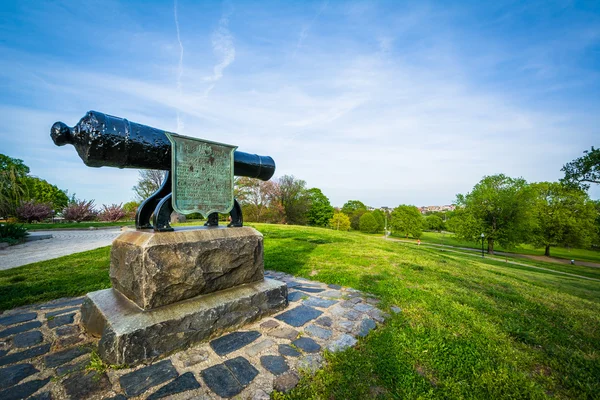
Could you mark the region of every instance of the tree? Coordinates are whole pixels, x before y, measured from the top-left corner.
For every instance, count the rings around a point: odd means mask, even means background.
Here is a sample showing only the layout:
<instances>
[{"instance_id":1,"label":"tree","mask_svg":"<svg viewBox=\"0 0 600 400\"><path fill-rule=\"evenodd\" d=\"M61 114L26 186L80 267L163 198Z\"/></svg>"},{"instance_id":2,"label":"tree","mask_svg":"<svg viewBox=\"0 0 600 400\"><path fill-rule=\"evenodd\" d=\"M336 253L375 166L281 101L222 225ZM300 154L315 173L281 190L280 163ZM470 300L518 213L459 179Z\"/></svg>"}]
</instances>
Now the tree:
<instances>
[{"instance_id":1,"label":"tree","mask_svg":"<svg viewBox=\"0 0 600 400\"><path fill-rule=\"evenodd\" d=\"M138 182L132 189L137 197L138 200L143 201L149 197L158 190L162 183L166 175L166 171L156 170L140 170L139 173Z\"/></svg>"},{"instance_id":2,"label":"tree","mask_svg":"<svg viewBox=\"0 0 600 400\"><path fill-rule=\"evenodd\" d=\"M94 207L94 200L87 201L85 200L79 200L75 199L73 194L73 197L68 205L63 212L63 216L66 220L71 221L75 221L77 222L94 220L97 216L97 212Z\"/></svg>"},{"instance_id":3,"label":"tree","mask_svg":"<svg viewBox=\"0 0 600 400\"><path fill-rule=\"evenodd\" d=\"M503 246L510 247L526 241L533 226L532 211L534 202L531 189L524 179L520 178L513 179L502 174L486 176L474 186L473 190L465 195L457 194L457 205L463 209L456 213L456 217L460 217L461 221L455 227L457 236L464 239L475 241L479 240L482 232L485 236L488 246L488 253L493 254L495 241Z\"/></svg>"},{"instance_id":4,"label":"tree","mask_svg":"<svg viewBox=\"0 0 600 400\"><path fill-rule=\"evenodd\" d=\"M531 241L534 245L545 247L545 256L550 256L550 246L557 246L572 247L577 246L586 247L593 241L597 213L595 205L589 198L586 192L580 188L570 186L554 182L542 182L531 185L535 196L535 215L536 223Z\"/></svg>"},{"instance_id":5,"label":"tree","mask_svg":"<svg viewBox=\"0 0 600 400\"><path fill-rule=\"evenodd\" d=\"M415 238L419 238L422 234L423 218L419 210L416 206L408 205L401 205L393 209L391 216L391 227L395 232L407 237L410 235Z\"/></svg>"},{"instance_id":6,"label":"tree","mask_svg":"<svg viewBox=\"0 0 600 400\"><path fill-rule=\"evenodd\" d=\"M332 218L330 219L329 224L330 227L335 230L345 231L349 231L350 227L350 221L347 215L341 212L339 212L334 214Z\"/></svg>"},{"instance_id":7,"label":"tree","mask_svg":"<svg viewBox=\"0 0 600 400\"><path fill-rule=\"evenodd\" d=\"M435 215L429 215L425 217L425 224L428 230L434 231L438 231L439 232L444 229L444 223L442 219L439 216Z\"/></svg>"},{"instance_id":8,"label":"tree","mask_svg":"<svg viewBox=\"0 0 600 400\"><path fill-rule=\"evenodd\" d=\"M22 202L20 206L16 210L16 214L19 219L30 223L33 221L39 221L43 220L52 216L52 205L49 203L42 203L31 200Z\"/></svg>"},{"instance_id":9,"label":"tree","mask_svg":"<svg viewBox=\"0 0 600 400\"><path fill-rule=\"evenodd\" d=\"M370 233L375 233L379 230L379 226L375 218L371 212L366 212L360 217L359 224L359 228L361 232Z\"/></svg>"},{"instance_id":10,"label":"tree","mask_svg":"<svg viewBox=\"0 0 600 400\"><path fill-rule=\"evenodd\" d=\"M278 179L278 184L274 196L274 200L280 204L285 214L285 222L289 224L302 225L306 225L306 216L309 206L310 199L305 188L306 182L296 178L292 175L285 175Z\"/></svg>"},{"instance_id":11,"label":"tree","mask_svg":"<svg viewBox=\"0 0 600 400\"><path fill-rule=\"evenodd\" d=\"M142 202L136 201L131 201L124 204L123 205L123 211L125 212L128 219L132 219L135 218L135 215L141 203Z\"/></svg>"},{"instance_id":12,"label":"tree","mask_svg":"<svg viewBox=\"0 0 600 400\"><path fill-rule=\"evenodd\" d=\"M0 153L0 217L15 215L16 208L19 206L25 194L25 188L22 183L23 180L30 171L28 167L24 164L22 160L9 157Z\"/></svg>"},{"instance_id":13,"label":"tree","mask_svg":"<svg viewBox=\"0 0 600 400\"><path fill-rule=\"evenodd\" d=\"M600 149L596 149L592 146L590 151L585 150L584 155L576 159L569 163L565 164L561 170L565 173L565 177L560 181L569 185L578 185L587 190L590 186L584 182L600 184Z\"/></svg>"},{"instance_id":14,"label":"tree","mask_svg":"<svg viewBox=\"0 0 600 400\"><path fill-rule=\"evenodd\" d=\"M344 204L341 210L341 212L342 212L350 217L357 211L362 210L367 211L367 207L365 204L358 200L350 200Z\"/></svg>"},{"instance_id":15,"label":"tree","mask_svg":"<svg viewBox=\"0 0 600 400\"><path fill-rule=\"evenodd\" d=\"M65 191L61 190L56 186L49 183L45 180L38 178L39 177L25 176L22 181L26 189L25 192L24 197L35 202L40 203L50 204L52 209L59 213L68 205L69 199Z\"/></svg>"},{"instance_id":16,"label":"tree","mask_svg":"<svg viewBox=\"0 0 600 400\"><path fill-rule=\"evenodd\" d=\"M105 204L103 205L101 210L98 215L98 219L102 221L115 222L125 217L126 213L121 204L113 204L109 206Z\"/></svg>"},{"instance_id":17,"label":"tree","mask_svg":"<svg viewBox=\"0 0 600 400\"><path fill-rule=\"evenodd\" d=\"M334 210L330 203L329 199L324 195L320 189L316 188L312 188L307 191L309 199L309 208L307 214L307 221L310 226L319 226L323 227L327 225L334 214Z\"/></svg>"},{"instance_id":18,"label":"tree","mask_svg":"<svg viewBox=\"0 0 600 400\"><path fill-rule=\"evenodd\" d=\"M377 232L380 232L384 230L385 226L385 220L386 216L385 216L384 212L379 209L375 209L372 213L373 216L377 222L378 226L378 228Z\"/></svg>"},{"instance_id":19,"label":"tree","mask_svg":"<svg viewBox=\"0 0 600 400\"><path fill-rule=\"evenodd\" d=\"M259 222L265 222L267 219L268 209L277 192L276 182L272 181L263 181L256 179L245 177L239 177L235 179L234 195L242 207L243 211L244 219L248 221Z\"/></svg>"}]
</instances>

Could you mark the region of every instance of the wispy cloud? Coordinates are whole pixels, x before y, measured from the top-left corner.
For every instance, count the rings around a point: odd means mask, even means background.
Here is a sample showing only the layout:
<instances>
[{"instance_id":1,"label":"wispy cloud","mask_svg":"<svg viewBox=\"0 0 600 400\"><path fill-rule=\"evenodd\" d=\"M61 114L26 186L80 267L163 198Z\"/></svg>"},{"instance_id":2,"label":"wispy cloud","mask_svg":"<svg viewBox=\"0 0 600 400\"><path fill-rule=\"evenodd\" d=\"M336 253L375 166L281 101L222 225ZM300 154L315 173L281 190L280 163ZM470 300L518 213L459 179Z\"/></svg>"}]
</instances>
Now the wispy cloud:
<instances>
[{"instance_id":1,"label":"wispy cloud","mask_svg":"<svg viewBox=\"0 0 600 400\"><path fill-rule=\"evenodd\" d=\"M323 12L328 6L328 1L324 1L320 6L317 12L313 17L308 23L304 25L299 34L295 49L291 58L295 58L297 53L300 49L304 41L307 37L310 30Z\"/></svg>"},{"instance_id":2,"label":"wispy cloud","mask_svg":"<svg viewBox=\"0 0 600 400\"><path fill-rule=\"evenodd\" d=\"M174 19L176 28L177 40L179 45L180 51L178 67L177 82L177 90L181 96L183 92L182 86L183 64L184 47L181 40L180 33L178 14L177 7L177 0L174 0ZM184 127L183 121L181 119L180 112L178 109L177 114L177 132L183 133Z\"/></svg>"},{"instance_id":3,"label":"wispy cloud","mask_svg":"<svg viewBox=\"0 0 600 400\"><path fill-rule=\"evenodd\" d=\"M232 12L229 5L227 3L228 9L223 14L219 21L219 25L212 35L212 46L214 55L220 60L214 67L212 76L205 77L206 82L212 82L205 92L205 97L209 94L215 86L215 85L223 76L223 72L230 64L234 62L236 53L233 41L234 38L229 29L229 18Z\"/></svg>"}]
</instances>

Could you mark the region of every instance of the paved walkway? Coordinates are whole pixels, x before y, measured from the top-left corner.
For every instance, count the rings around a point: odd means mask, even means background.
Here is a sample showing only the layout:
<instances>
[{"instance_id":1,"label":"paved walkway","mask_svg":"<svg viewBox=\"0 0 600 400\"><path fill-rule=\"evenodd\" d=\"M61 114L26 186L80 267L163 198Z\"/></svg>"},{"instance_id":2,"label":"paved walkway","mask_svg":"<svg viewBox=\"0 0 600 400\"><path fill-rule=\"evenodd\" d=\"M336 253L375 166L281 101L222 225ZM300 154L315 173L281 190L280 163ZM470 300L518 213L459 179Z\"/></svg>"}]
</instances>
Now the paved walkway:
<instances>
[{"instance_id":1,"label":"paved walkway","mask_svg":"<svg viewBox=\"0 0 600 400\"><path fill-rule=\"evenodd\" d=\"M65 230L37 231L36 234L52 234L53 238L49 239L34 241L14 246L10 246L4 249L0 249L0 270L4 270L24 265L35 262L47 260L71 254L90 250L109 245L122 231L117 227L113 229L89 230Z\"/></svg>"}]
</instances>

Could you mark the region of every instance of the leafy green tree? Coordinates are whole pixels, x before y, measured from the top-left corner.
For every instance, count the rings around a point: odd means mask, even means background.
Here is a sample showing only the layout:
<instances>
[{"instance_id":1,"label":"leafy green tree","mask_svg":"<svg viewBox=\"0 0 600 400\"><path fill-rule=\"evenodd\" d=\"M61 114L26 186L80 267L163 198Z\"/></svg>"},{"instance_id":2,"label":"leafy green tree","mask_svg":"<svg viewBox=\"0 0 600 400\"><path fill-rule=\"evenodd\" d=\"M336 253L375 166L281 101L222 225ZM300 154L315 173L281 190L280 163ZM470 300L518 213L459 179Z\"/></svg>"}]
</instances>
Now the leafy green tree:
<instances>
[{"instance_id":1,"label":"leafy green tree","mask_svg":"<svg viewBox=\"0 0 600 400\"><path fill-rule=\"evenodd\" d=\"M498 175L486 176L474 186L473 190L465 195L457 194L457 205L462 208L455 216L462 219L455 227L457 236L464 239L475 241L481 240L479 235L484 234L487 241L488 253L493 254L495 241L506 247L511 247L517 244L526 242L533 227L533 208L534 200L531 189L523 178L511 178L503 174Z\"/></svg>"},{"instance_id":2,"label":"leafy green tree","mask_svg":"<svg viewBox=\"0 0 600 400\"><path fill-rule=\"evenodd\" d=\"M333 216L334 210L330 203L329 199L324 195L320 189L316 188L312 188L307 191L309 199L309 208L307 214L307 221L310 226L320 226L325 227Z\"/></svg>"},{"instance_id":3,"label":"leafy green tree","mask_svg":"<svg viewBox=\"0 0 600 400\"><path fill-rule=\"evenodd\" d=\"M38 203L50 204L52 208L56 213L60 213L69 203L69 199L65 191L61 190L56 186L49 183L45 180L39 178L37 177L27 176L23 178L22 182L25 188L26 188L24 197L28 200L33 200Z\"/></svg>"},{"instance_id":4,"label":"leafy green tree","mask_svg":"<svg viewBox=\"0 0 600 400\"><path fill-rule=\"evenodd\" d=\"M588 189L589 187L588 183L600 184L600 149L596 149L592 146L590 151L585 150L584 155L564 165L561 170L566 174L561 181L566 184L573 185L579 185L584 189Z\"/></svg>"},{"instance_id":5,"label":"leafy green tree","mask_svg":"<svg viewBox=\"0 0 600 400\"><path fill-rule=\"evenodd\" d=\"M360 210L365 211L367 211L367 206L363 203L361 201L355 200L350 200L344 204L341 210L341 212L342 212L350 217L356 212Z\"/></svg>"},{"instance_id":6,"label":"leafy green tree","mask_svg":"<svg viewBox=\"0 0 600 400\"><path fill-rule=\"evenodd\" d=\"M425 217L425 224L428 230L441 232L444 228L444 223L442 219L437 215L429 215Z\"/></svg>"},{"instance_id":7,"label":"leafy green tree","mask_svg":"<svg viewBox=\"0 0 600 400\"><path fill-rule=\"evenodd\" d=\"M0 153L0 217L5 217L15 215L16 209L24 198L26 190L22 182L29 172L29 168L24 164L22 160L9 157Z\"/></svg>"},{"instance_id":8,"label":"leafy green tree","mask_svg":"<svg viewBox=\"0 0 600 400\"><path fill-rule=\"evenodd\" d=\"M418 208L411 205L401 205L393 209L391 216L391 226L395 233L408 237L409 235L415 238L419 238L422 234L423 224L423 218Z\"/></svg>"},{"instance_id":9,"label":"leafy green tree","mask_svg":"<svg viewBox=\"0 0 600 400\"><path fill-rule=\"evenodd\" d=\"M349 231L350 229L350 220L347 215L341 212L339 212L334 214L332 218L330 219L329 224L330 227L335 230L345 231Z\"/></svg>"},{"instance_id":10,"label":"leafy green tree","mask_svg":"<svg viewBox=\"0 0 600 400\"><path fill-rule=\"evenodd\" d=\"M379 209L375 209L372 213L373 216L377 222L378 226L378 228L377 232L380 232L384 230L385 226L385 216L384 212Z\"/></svg>"},{"instance_id":11,"label":"leafy green tree","mask_svg":"<svg viewBox=\"0 0 600 400\"><path fill-rule=\"evenodd\" d=\"M375 218L371 212L366 212L360 217L359 224L359 228L361 232L370 233L375 233L379 230L379 226Z\"/></svg>"},{"instance_id":12,"label":"leafy green tree","mask_svg":"<svg viewBox=\"0 0 600 400\"><path fill-rule=\"evenodd\" d=\"M594 238L594 233L597 214L595 205L589 198L586 192L582 189L555 182L543 182L531 184L535 197L535 206L534 210L536 223L531 241L534 245L544 247L546 256L550 256L550 246L572 247L576 246L585 247L589 246Z\"/></svg>"}]
</instances>

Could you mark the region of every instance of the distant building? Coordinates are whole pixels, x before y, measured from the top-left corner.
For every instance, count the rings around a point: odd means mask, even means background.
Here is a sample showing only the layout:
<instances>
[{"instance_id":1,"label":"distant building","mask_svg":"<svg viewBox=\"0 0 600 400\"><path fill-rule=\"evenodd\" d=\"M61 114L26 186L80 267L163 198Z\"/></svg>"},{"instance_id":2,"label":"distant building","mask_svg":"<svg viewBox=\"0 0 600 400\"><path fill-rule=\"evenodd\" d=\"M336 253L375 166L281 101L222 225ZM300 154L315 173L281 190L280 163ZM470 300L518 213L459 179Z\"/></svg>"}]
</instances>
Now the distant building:
<instances>
[{"instance_id":1,"label":"distant building","mask_svg":"<svg viewBox=\"0 0 600 400\"><path fill-rule=\"evenodd\" d=\"M454 211L456 207L455 205L443 205L441 206L423 206L419 208L419 211L423 214L429 213L432 212L439 212Z\"/></svg>"}]
</instances>

